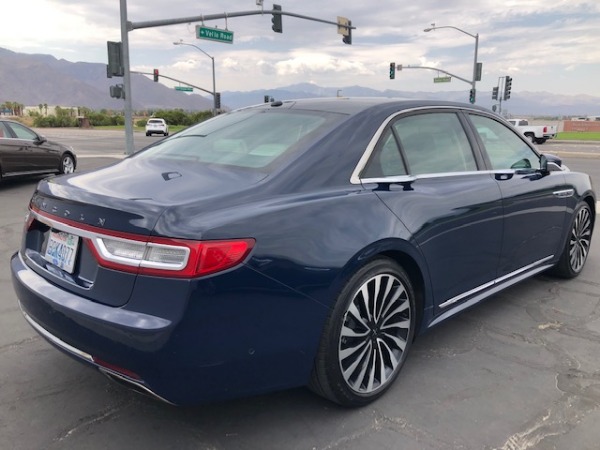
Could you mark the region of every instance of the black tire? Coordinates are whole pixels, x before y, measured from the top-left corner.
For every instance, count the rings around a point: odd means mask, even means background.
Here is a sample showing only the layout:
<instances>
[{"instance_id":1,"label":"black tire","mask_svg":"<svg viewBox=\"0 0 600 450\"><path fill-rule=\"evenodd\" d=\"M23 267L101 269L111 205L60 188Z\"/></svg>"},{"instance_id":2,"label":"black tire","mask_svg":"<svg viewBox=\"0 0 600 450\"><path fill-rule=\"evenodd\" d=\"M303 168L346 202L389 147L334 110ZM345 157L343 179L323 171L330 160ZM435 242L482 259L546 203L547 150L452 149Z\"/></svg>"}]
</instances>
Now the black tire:
<instances>
[{"instance_id":1,"label":"black tire","mask_svg":"<svg viewBox=\"0 0 600 450\"><path fill-rule=\"evenodd\" d=\"M370 262L358 270L346 284L340 293L325 325L309 386L312 391L340 405L352 407L365 405L377 399L387 391L400 372L414 337L416 319L415 296L408 274L397 264L388 258L380 258Z\"/></svg>"},{"instance_id":2,"label":"black tire","mask_svg":"<svg viewBox=\"0 0 600 450\"><path fill-rule=\"evenodd\" d=\"M546 138L537 138L536 137L535 142L540 145L545 143L546 142Z\"/></svg>"},{"instance_id":3,"label":"black tire","mask_svg":"<svg viewBox=\"0 0 600 450\"><path fill-rule=\"evenodd\" d=\"M75 161L72 155L68 154L63 154L65 155L62 155L60 164L59 171L62 174L69 174L74 172L75 170Z\"/></svg>"},{"instance_id":4,"label":"black tire","mask_svg":"<svg viewBox=\"0 0 600 450\"><path fill-rule=\"evenodd\" d=\"M147 137L151 135L151 133L147 132L146 131L146 135Z\"/></svg>"},{"instance_id":5,"label":"black tire","mask_svg":"<svg viewBox=\"0 0 600 450\"><path fill-rule=\"evenodd\" d=\"M531 133L527 133L526 135L525 133L526 138L532 143L535 143L536 141L535 135Z\"/></svg>"},{"instance_id":6,"label":"black tire","mask_svg":"<svg viewBox=\"0 0 600 450\"><path fill-rule=\"evenodd\" d=\"M591 209L587 203L581 203L575 210L567 239L559 260L555 267L550 270L550 274L563 278L573 278L578 276L582 270L588 257L591 242L593 226L593 221Z\"/></svg>"},{"instance_id":7,"label":"black tire","mask_svg":"<svg viewBox=\"0 0 600 450\"><path fill-rule=\"evenodd\" d=\"M165 137L169 135L168 131L167 133L166 131L164 134Z\"/></svg>"}]
</instances>

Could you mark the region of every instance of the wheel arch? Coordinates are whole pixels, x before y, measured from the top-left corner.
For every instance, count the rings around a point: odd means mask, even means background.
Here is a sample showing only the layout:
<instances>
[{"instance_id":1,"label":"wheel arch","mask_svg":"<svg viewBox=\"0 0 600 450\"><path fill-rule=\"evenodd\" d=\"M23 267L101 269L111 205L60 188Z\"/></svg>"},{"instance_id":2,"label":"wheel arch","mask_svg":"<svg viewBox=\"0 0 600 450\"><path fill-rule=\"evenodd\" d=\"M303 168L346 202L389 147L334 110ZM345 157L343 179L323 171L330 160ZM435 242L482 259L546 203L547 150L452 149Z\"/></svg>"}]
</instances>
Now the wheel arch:
<instances>
[{"instance_id":1,"label":"wheel arch","mask_svg":"<svg viewBox=\"0 0 600 450\"><path fill-rule=\"evenodd\" d=\"M363 266L378 258L386 258L392 260L403 268L409 276L415 292L416 316L415 338L421 331L426 312L432 310L431 299L431 290L426 263L418 248L409 242L401 239L394 239L390 238L378 241L370 245L356 254L344 267L333 286L332 298L336 298L353 274Z\"/></svg>"},{"instance_id":2,"label":"wheel arch","mask_svg":"<svg viewBox=\"0 0 600 450\"><path fill-rule=\"evenodd\" d=\"M65 150L61 155L61 157L59 163L59 170L61 167L63 159L65 156L69 156L72 158L74 166L74 170L76 169L77 165L77 159L75 155L72 151L68 150Z\"/></svg>"},{"instance_id":3,"label":"wheel arch","mask_svg":"<svg viewBox=\"0 0 600 450\"><path fill-rule=\"evenodd\" d=\"M594 198L590 195L588 195L584 197L583 201L588 204L590 208L592 215L591 213L592 227L592 232L594 229L597 211L596 210L596 202Z\"/></svg>"}]
</instances>

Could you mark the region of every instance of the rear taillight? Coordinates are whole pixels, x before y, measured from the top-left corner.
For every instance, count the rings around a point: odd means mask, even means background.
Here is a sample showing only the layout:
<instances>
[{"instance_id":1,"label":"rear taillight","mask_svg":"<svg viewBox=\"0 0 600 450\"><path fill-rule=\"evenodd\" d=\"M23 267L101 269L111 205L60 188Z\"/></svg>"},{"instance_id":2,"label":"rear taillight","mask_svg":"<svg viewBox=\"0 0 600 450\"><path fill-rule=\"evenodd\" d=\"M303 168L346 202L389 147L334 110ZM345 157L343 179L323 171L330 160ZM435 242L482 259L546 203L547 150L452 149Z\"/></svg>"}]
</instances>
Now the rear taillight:
<instances>
[{"instance_id":1,"label":"rear taillight","mask_svg":"<svg viewBox=\"0 0 600 450\"><path fill-rule=\"evenodd\" d=\"M255 241L251 239L241 239L218 241L195 241L176 239L149 237L145 240L132 239L132 236L100 235L92 238L86 238L86 242L100 265L116 270L149 275L172 277L190 278L202 276L222 271L233 267L241 263L252 249Z\"/></svg>"},{"instance_id":2,"label":"rear taillight","mask_svg":"<svg viewBox=\"0 0 600 450\"><path fill-rule=\"evenodd\" d=\"M53 217L39 211L35 211L31 215L36 214L44 222L54 228L81 236L100 266L115 270L138 274L168 277L187 278L198 277L230 269L242 263L254 246L255 240L250 238L244 239L195 241L183 239L146 236L111 231L83 224L67 219Z\"/></svg>"}]
</instances>

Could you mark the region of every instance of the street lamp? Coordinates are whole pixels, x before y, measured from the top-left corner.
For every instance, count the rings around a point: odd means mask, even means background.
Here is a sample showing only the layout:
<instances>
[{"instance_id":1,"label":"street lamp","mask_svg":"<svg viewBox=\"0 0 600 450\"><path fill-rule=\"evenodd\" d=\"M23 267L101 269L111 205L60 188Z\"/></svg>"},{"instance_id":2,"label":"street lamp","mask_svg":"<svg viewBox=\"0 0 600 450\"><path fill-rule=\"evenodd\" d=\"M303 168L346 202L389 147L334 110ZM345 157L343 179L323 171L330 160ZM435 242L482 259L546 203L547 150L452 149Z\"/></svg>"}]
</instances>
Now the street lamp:
<instances>
[{"instance_id":1,"label":"street lamp","mask_svg":"<svg viewBox=\"0 0 600 450\"><path fill-rule=\"evenodd\" d=\"M215 73L215 62L214 57L210 55L199 47L193 44L187 43L180 40L179 42L173 42L173 45L185 45L193 47L202 52L212 60L212 68L213 90L213 108L212 112L213 116L217 116L217 98L216 94Z\"/></svg>"},{"instance_id":2,"label":"street lamp","mask_svg":"<svg viewBox=\"0 0 600 450\"><path fill-rule=\"evenodd\" d=\"M427 28L422 31L429 32L436 29L451 28L463 33L475 39L474 63L473 66L473 76L471 84L472 86L472 102L473 104L475 99L474 97L476 90L476 84L478 72L478 61L477 63L479 34L478 33L474 35L468 32L457 27L451 26L434 26Z\"/></svg>"}]
</instances>

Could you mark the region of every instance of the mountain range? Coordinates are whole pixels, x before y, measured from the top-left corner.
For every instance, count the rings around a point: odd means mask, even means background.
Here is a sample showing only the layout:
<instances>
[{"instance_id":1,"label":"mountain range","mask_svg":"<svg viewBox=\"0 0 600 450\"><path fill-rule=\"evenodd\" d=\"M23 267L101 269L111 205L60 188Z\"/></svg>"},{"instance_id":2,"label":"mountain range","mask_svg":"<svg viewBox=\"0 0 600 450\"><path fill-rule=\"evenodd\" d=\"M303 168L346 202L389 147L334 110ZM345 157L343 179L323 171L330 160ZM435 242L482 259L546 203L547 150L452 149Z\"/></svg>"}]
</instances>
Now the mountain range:
<instances>
[{"instance_id":1,"label":"mountain range","mask_svg":"<svg viewBox=\"0 0 600 450\"><path fill-rule=\"evenodd\" d=\"M36 106L40 104L57 105L68 107L81 106L97 110L104 109L123 110L123 101L109 97L109 86L122 82L122 78L106 78L106 64L67 61L50 55L17 53L0 47L0 103L8 101L21 103L26 106ZM337 95L361 97L387 97L413 99L432 99L467 102L468 90L443 92L416 92L393 90L380 91L360 86L336 87L321 87L308 82L284 87L251 91L225 91L221 93L221 102L224 108L233 109L263 102L266 95L277 100L317 97L333 97ZM511 98L503 104L503 110L513 115L544 116L583 116L600 114L600 97L588 95L561 95L545 92L517 92L513 90ZM212 108L212 97L176 91L141 74L131 74L133 98L132 102L134 110L169 109L180 108L188 111L207 110ZM477 104L488 108L492 107L491 91L479 90ZM144 95L135 95L142 91Z\"/></svg>"}]
</instances>

